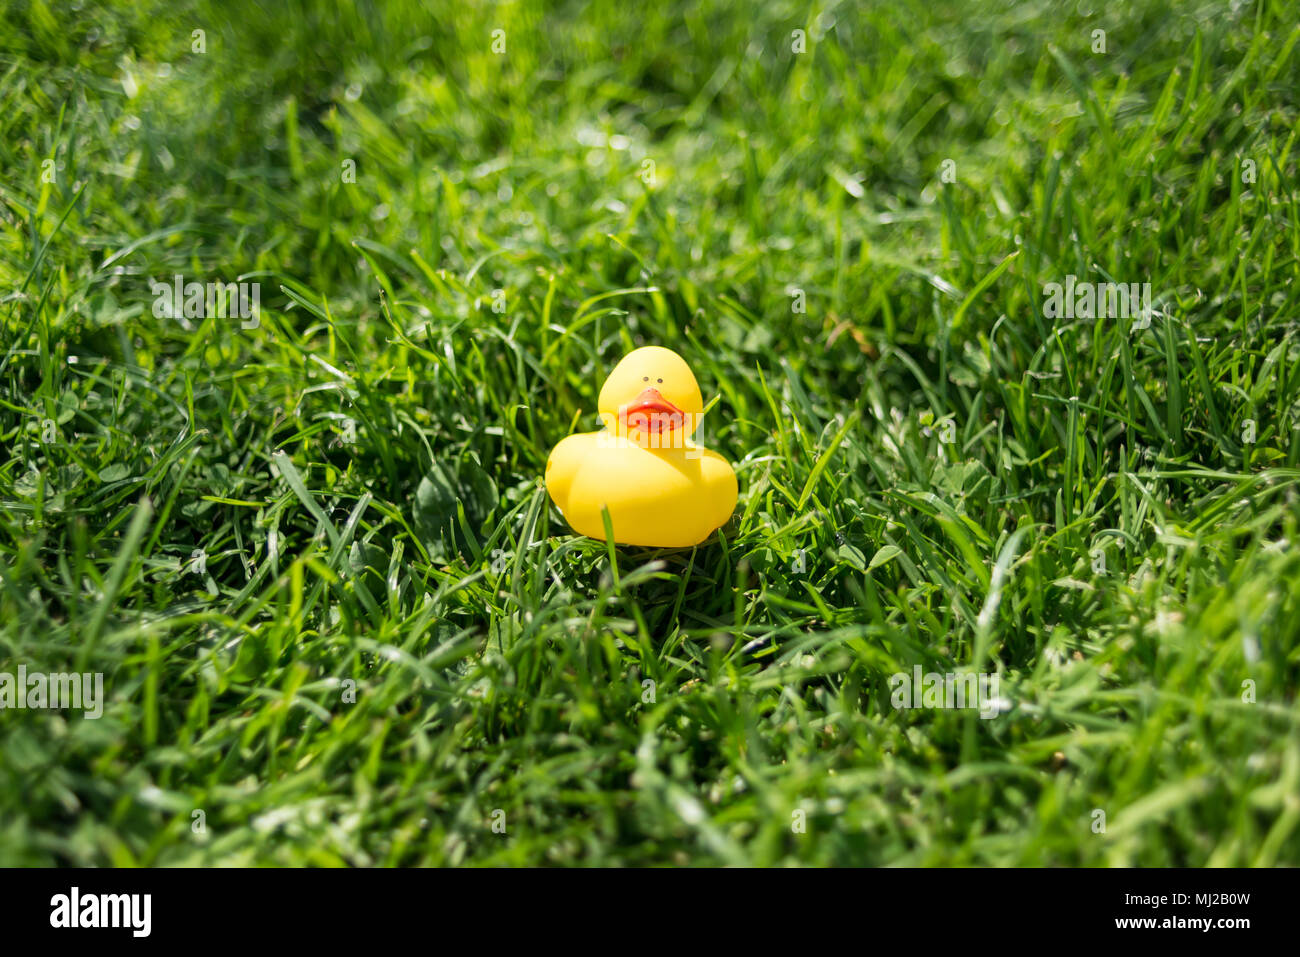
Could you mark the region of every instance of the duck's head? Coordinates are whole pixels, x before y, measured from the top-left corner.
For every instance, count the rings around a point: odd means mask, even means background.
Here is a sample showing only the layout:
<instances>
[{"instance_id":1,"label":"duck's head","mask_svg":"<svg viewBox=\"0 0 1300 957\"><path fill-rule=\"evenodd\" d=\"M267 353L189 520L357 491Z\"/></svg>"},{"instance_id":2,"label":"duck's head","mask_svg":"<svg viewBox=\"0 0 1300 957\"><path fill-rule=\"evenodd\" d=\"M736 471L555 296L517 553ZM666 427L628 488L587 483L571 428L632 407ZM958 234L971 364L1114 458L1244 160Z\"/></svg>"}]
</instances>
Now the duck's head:
<instances>
[{"instance_id":1,"label":"duck's head","mask_svg":"<svg viewBox=\"0 0 1300 957\"><path fill-rule=\"evenodd\" d=\"M654 345L636 349L624 357L609 375L600 392L598 406L601 419L610 432L656 447L675 447L683 443L694 431L703 410L702 395L696 379L686 362L671 350Z\"/></svg>"}]
</instances>

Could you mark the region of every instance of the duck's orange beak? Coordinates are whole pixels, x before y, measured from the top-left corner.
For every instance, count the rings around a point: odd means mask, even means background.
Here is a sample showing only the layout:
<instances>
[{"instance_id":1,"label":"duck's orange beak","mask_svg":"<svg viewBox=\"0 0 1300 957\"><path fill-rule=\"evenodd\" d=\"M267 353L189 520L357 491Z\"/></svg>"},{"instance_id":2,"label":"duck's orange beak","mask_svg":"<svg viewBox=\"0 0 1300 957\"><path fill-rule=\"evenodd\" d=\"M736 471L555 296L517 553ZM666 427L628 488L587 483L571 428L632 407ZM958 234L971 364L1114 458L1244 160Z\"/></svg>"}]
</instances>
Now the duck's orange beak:
<instances>
[{"instance_id":1,"label":"duck's orange beak","mask_svg":"<svg viewBox=\"0 0 1300 957\"><path fill-rule=\"evenodd\" d=\"M638 429L646 432L661 433L668 432L683 427L686 413L664 397L655 388L646 388L633 401L620 407L619 412L620 420L628 430Z\"/></svg>"}]
</instances>

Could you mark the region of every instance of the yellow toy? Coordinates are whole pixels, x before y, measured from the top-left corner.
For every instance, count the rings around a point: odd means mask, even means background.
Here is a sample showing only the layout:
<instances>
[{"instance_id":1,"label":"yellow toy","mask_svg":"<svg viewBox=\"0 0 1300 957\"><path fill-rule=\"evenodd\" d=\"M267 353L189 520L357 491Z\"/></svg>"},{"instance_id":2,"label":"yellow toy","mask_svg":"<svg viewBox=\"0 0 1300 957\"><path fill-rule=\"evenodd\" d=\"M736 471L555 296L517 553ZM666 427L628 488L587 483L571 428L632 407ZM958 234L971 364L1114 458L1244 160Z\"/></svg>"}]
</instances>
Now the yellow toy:
<instances>
[{"instance_id":1,"label":"yellow toy","mask_svg":"<svg viewBox=\"0 0 1300 957\"><path fill-rule=\"evenodd\" d=\"M738 483L732 467L720 456L690 440L704 409L700 389L690 368L680 356L666 348L652 346L635 349L620 361L601 388L597 406L606 430L567 436L553 449L546 466L545 481L549 495L571 526L583 536L606 539L601 507L608 508L615 542L619 544L662 547L685 547L702 542L729 519L737 501Z\"/></svg>"}]
</instances>

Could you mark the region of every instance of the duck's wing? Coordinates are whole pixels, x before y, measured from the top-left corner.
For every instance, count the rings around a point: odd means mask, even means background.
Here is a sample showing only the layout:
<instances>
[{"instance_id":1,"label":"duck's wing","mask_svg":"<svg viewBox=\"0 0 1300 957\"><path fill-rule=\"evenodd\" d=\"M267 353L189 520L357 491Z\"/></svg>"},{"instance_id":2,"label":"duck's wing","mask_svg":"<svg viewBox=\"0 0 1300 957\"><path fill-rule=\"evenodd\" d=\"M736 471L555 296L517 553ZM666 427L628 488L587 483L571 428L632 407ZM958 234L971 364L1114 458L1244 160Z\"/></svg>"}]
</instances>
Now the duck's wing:
<instances>
[{"instance_id":1,"label":"duck's wing","mask_svg":"<svg viewBox=\"0 0 1300 957\"><path fill-rule=\"evenodd\" d=\"M544 480L549 495L562 512L566 512L568 496L575 476L594 444L599 433L592 432L572 435L560 441L553 449L546 464Z\"/></svg>"},{"instance_id":2,"label":"duck's wing","mask_svg":"<svg viewBox=\"0 0 1300 957\"><path fill-rule=\"evenodd\" d=\"M735 508L738 498L738 482L734 470L728 461L717 453L703 448L700 462L702 482L708 496L710 512L714 520L714 528L719 528L729 520Z\"/></svg>"}]
</instances>

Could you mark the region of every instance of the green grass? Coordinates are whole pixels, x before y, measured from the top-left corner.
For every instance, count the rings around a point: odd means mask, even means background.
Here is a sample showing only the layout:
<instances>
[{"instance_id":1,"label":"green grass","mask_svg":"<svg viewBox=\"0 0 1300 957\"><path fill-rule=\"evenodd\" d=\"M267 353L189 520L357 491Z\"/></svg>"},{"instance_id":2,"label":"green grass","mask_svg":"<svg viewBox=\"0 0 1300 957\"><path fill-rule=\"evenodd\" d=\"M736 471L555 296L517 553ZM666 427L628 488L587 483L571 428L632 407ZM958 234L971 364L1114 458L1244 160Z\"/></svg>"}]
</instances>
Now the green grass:
<instances>
[{"instance_id":1,"label":"green grass","mask_svg":"<svg viewBox=\"0 0 1300 957\"><path fill-rule=\"evenodd\" d=\"M52 4L29 0L0 10L0 670L103 672L108 702L99 721L72 712L0 710L0 865L541 864L1283 865L1300 863L1300 505L1300 285L1300 29L1287 2L1057 4L906 1L867 11L852 3L503 3L264 4ZM736 464L742 492L735 516L715 539L688 551L616 548L570 535L539 482L549 448L576 428L591 429L602 377L629 348L654 342L680 351L714 400L700 437ZM1146 330L1119 319L1049 319L1042 287L1070 276L1151 284L1159 313ZM894 709L889 676L914 668L997 673L1007 711ZM155 318L150 281L260 281L262 320Z\"/></svg>"}]
</instances>

